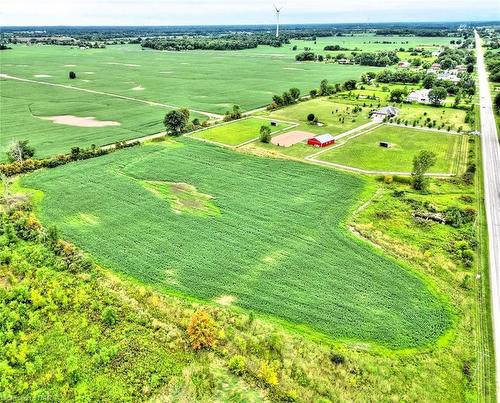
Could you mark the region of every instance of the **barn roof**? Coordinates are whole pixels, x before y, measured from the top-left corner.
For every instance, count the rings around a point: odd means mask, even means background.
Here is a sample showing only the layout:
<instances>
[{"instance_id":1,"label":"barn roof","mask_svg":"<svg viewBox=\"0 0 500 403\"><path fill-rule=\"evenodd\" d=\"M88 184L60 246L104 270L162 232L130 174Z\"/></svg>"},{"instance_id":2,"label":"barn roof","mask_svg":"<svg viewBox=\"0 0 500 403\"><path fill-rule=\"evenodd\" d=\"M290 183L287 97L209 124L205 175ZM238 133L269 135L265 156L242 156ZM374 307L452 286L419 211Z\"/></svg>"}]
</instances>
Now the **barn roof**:
<instances>
[{"instance_id":1,"label":"barn roof","mask_svg":"<svg viewBox=\"0 0 500 403\"><path fill-rule=\"evenodd\" d=\"M334 137L330 134L324 134L313 137L321 143L326 143L326 142L334 140Z\"/></svg>"}]
</instances>

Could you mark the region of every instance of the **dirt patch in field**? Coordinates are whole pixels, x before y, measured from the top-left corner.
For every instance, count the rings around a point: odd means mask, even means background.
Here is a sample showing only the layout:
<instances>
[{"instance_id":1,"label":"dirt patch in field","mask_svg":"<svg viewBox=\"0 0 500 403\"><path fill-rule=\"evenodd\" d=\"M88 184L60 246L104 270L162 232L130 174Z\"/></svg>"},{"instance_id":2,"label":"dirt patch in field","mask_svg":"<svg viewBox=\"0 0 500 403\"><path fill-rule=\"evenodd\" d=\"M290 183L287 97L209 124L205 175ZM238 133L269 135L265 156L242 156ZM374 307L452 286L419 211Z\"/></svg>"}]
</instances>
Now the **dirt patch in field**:
<instances>
[{"instance_id":1,"label":"dirt patch in field","mask_svg":"<svg viewBox=\"0 0 500 403\"><path fill-rule=\"evenodd\" d=\"M236 297L231 295L223 295L213 300L217 303L221 305L228 306L233 304L236 299Z\"/></svg>"},{"instance_id":2,"label":"dirt patch in field","mask_svg":"<svg viewBox=\"0 0 500 403\"><path fill-rule=\"evenodd\" d=\"M39 78L47 78L52 77L51 75L43 74L38 74L34 75L34 77Z\"/></svg>"},{"instance_id":3,"label":"dirt patch in field","mask_svg":"<svg viewBox=\"0 0 500 403\"><path fill-rule=\"evenodd\" d=\"M76 67L76 65L74 64L68 64L64 65L64 67Z\"/></svg>"},{"instance_id":4,"label":"dirt patch in field","mask_svg":"<svg viewBox=\"0 0 500 403\"><path fill-rule=\"evenodd\" d=\"M61 124L73 126L84 127L96 127L119 126L121 123L114 121L103 121L97 120L93 117L79 117L71 115L59 115L61 116L38 117L43 120L49 120L57 124Z\"/></svg>"},{"instance_id":5,"label":"dirt patch in field","mask_svg":"<svg viewBox=\"0 0 500 403\"><path fill-rule=\"evenodd\" d=\"M187 213L202 216L211 216L220 214L220 210L213 202L213 196L201 193L192 185L185 183L177 183L157 181L144 181L143 183L148 190L156 196L169 202L171 208L174 213L179 214Z\"/></svg>"},{"instance_id":6,"label":"dirt patch in field","mask_svg":"<svg viewBox=\"0 0 500 403\"><path fill-rule=\"evenodd\" d=\"M289 147L293 145L301 142L310 138L314 137L314 134L309 132L303 131L291 131L274 137L271 139L271 143L280 146L285 147Z\"/></svg>"},{"instance_id":7,"label":"dirt patch in field","mask_svg":"<svg viewBox=\"0 0 500 403\"><path fill-rule=\"evenodd\" d=\"M134 91L140 91L146 89L140 85L138 86L137 86L131 89Z\"/></svg>"},{"instance_id":8,"label":"dirt patch in field","mask_svg":"<svg viewBox=\"0 0 500 403\"><path fill-rule=\"evenodd\" d=\"M92 75L96 73L95 72L89 71L85 71L84 74Z\"/></svg>"}]
</instances>

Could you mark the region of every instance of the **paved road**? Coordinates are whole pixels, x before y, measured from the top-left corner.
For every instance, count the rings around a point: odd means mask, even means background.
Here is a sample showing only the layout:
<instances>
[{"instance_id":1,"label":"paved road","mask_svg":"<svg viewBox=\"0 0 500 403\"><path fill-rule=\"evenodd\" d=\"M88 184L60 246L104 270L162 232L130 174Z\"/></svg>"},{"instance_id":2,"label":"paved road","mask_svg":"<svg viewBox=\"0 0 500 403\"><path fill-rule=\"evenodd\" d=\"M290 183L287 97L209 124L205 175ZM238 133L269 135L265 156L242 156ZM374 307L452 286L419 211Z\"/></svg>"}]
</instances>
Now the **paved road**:
<instances>
[{"instance_id":1,"label":"paved road","mask_svg":"<svg viewBox=\"0 0 500 403\"><path fill-rule=\"evenodd\" d=\"M47 82L23 78L12 76L5 74L0 74L0 78L7 79L52 86L68 89L80 91L122 99L136 102L143 103L150 105L163 107L171 109L176 109L180 107L177 106L150 101L137 98L119 95L117 94L88 89L76 87L68 85ZM207 116L212 119L220 120L224 117L221 115L194 109L189 109L190 112L196 113Z\"/></svg>"},{"instance_id":2,"label":"paved road","mask_svg":"<svg viewBox=\"0 0 500 403\"><path fill-rule=\"evenodd\" d=\"M480 38L476 31L477 68L479 77L482 149L485 191L485 203L488 227L489 245L489 256L490 278L494 344L496 355L496 379L497 391L500 391L500 146L497 133L488 80Z\"/></svg>"}]
</instances>

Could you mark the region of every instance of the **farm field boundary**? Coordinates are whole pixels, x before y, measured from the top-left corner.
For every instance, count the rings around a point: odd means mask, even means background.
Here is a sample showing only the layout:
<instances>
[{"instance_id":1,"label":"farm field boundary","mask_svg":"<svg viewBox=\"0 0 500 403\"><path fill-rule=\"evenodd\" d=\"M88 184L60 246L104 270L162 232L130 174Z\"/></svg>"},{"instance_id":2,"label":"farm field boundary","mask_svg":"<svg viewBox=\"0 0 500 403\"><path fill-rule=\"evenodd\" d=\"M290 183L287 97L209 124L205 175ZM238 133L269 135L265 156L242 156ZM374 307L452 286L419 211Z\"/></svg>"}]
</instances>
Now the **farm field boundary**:
<instances>
[{"instance_id":1,"label":"farm field boundary","mask_svg":"<svg viewBox=\"0 0 500 403\"><path fill-rule=\"evenodd\" d=\"M348 137L346 141L332 147L329 147L306 157L305 160L324 165L359 173L373 175L377 174L390 175L412 175L409 171L385 169L372 169L353 166L344 162L329 161L317 158L320 156L339 148L349 145L350 141L358 137L371 133L384 126L393 127L396 125L386 125L382 123ZM460 174L465 168L465 163L468 147L467 136L456 133L452 133L452 135L460 135L461 139L453 141L450 145L445 157L440 157L451 161L448 172L431 172L427 176L436 177L448 177ZM448 135L448 132L440 131L440 133ZM426 131L422 127L416 130Z\"/></svg>"},{"instance_id":2,"label":"farm field boundary","mask_svg":"<svg viewBox=\"0 0 500 403\"><path fill-rule=\"evenodd\" d=\"M197 134L213 129L237 123L243 121L243 120L254 119L264 120L269 122L273 121L287 124L289 125L285 127L271 132L271 135L274 136L285 131L292 129L299 126L299 124L295 122L285 121L286 120L272 119L268 118L259 116L246 116L241 119L234 121L225 122L212 126L193 131L185 135L187 137L193 138L193 139L220 146L234 149L249 144L258 140L259 138L258 136L245 141L235 145L232 145L208 139L197 136Z\"/></svg>"},{"instance_id":3,"label":"farm field boundary","mask_svg":"<svg viewBox=\"0 0 500 403\"><path fill-rule=\"evenodd\" d=\"M22 186L44 191L44 196L37 208L43 220L58 225L64 235L83 247L103 265L166 290L184 293L193 297L211 301L230 295L235 306L246 308L346 342L364 342L393 350L426 348L447 335L451 322L447 305L427 282L423 282L409 270L353 237L344 224L352 202L365 187L364 180L355 176L310 165L233 153L226 148L212 146L188 138L180 140L177 145L161 143L132 148L77 164L69 164L56 170L41 170L23 178ZM220 214L206 215L191 213L189 202L181 215L174 208L184 201L172 186L189 184L194 192L185 195L190 200L208 197L220 210ZM78 198L82 186L87 184L89 195L100 194L100 198ZM66 178L67 191L60 199L61 177ZM324 185L310 191L311 176ZM143 186L144 180L157 185L155 193ZM139 214L145 216L142 221L125 219ZM358 294L360 288L367 298L360 304ZM386 315L380 310L389 312L390 321L378 322ZM422 301L415 305L407 303L412 298ZM218 171L216 176L208 169L211 165ZM141 234L140 245L135 242L137 233ZM333 288L339 289L339 293L326 292ZM92 205L86 204L87 199L96 200ZM335 303L342 294L342 304Z\"/></svg>"},{"instance_id":4,"label":"farm field boundary","mask_svg":"<svg viewBox=\"0 0 500 403\"><path fill-rule=\"evenodd\" d=\"M166 107L164 108L175 109L180 107L178 106L172 105L155 102L132 97L125 96L111 93L71 86L62 84L45 82L43 81L27 79L13 76L5 74L0 74L0 79L7 79L44 85L54 86L57 87L74 90L117 98L123 99L136 102L144 103L148 105ZM220 120L224 116L208 112L193 109L189 109L190 112L196 113L207 116L212 119Z\"/></svg>"}]
</instances>

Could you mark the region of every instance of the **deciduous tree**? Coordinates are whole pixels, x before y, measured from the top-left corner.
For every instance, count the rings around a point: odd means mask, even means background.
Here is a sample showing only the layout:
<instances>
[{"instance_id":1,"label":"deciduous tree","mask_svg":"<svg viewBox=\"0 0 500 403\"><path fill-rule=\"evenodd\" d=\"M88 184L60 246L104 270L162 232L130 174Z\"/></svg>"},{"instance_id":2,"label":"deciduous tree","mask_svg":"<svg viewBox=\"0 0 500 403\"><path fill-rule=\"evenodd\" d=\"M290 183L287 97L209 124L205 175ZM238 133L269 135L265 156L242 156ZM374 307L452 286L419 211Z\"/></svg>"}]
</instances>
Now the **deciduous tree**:
<instances>
[{"instance_id":1,"label":"deciduous tree","mask_svg":"<svg viewBox=\"0 0 500 403\"><path fill-rule=\"evenodd\" d=\"M414 157L413 163L412 180L412 185L414 189L423 191L428 189L428 181L425 175L430 168L435 165L436 161L436 156L434 152L428 151L421 151L418 155Z\"/></svg>"}]
</instances>

